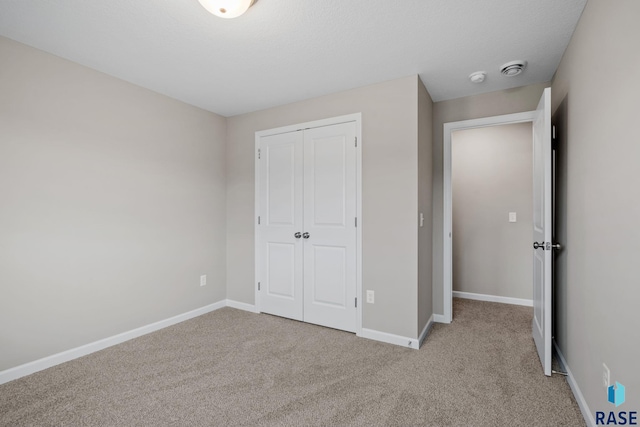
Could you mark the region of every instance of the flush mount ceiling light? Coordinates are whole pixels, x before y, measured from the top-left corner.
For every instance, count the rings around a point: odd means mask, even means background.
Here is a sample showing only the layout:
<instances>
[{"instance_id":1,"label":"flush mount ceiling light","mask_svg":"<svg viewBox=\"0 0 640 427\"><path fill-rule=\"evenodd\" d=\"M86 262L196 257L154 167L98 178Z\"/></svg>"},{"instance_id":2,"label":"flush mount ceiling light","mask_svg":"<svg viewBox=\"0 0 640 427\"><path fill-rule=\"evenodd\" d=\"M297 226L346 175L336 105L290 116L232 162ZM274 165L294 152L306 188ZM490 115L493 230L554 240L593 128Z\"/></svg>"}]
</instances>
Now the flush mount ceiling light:
<instances>
[{"instance_id":1,"label":"flush mount ceiling light","mask_svg":"<svg viewBox=\"0 0 640 427\"><path fill-rule=\"evenodd\" d=\"M517 61L512 61L502 65L500 69L501 74L511 77L512 76L516 76L522 73L526 66L527 66L527 62L522 60L515 60Z\"/></svg>"},{"instance_id":2,"label":"flush mount ceiling light","mask_svg":"<svg viewBox=\"0 0 640 427\"><path fill-rule=\"evenodd\" d=\"M482 71L478 71L473 73L469 75L469 80L473 83L481 83L485 80L486 76L486 72Z\"/></svg>"},{"instance_id":3,"label":"flush mount ceiling light","mask_svg":"<svg viewBox=\"0 0 640 427\"><path fill-rule=\"evenodd\" d=\"M200 4L209 12L219 17L229 19L238 17L245 13L257 0L199 0Z\"/></svg>"}]
</instances>

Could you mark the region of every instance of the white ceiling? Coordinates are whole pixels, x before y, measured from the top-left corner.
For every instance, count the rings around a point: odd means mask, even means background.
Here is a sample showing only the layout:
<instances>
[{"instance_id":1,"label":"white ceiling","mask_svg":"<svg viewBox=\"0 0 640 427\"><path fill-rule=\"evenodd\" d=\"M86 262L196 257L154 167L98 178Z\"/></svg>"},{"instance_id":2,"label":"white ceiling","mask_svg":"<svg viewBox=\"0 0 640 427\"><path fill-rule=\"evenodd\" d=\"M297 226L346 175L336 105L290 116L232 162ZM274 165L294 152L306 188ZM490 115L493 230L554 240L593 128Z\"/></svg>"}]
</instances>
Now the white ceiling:
<instances>
[{"instance_id":1,"label":"white ceiling","mask_svg":"<svg viewBox=\"0 0 640 427\"><path fill-rule=\"evenodd\" d=\"M243 17L227 20L212 16L195 0L0 0L0 35L10 38L224 116L230 116L419 73L434 101L438 101L547 81L552 78L587 0L259 0ZM525 59L530 63L522 75L510 78L501 76L498 69L504 63L516 59ZM474 85L467 80L468 74L480 70L488 71L484 84Z\"/></svg>"}]
</instances>

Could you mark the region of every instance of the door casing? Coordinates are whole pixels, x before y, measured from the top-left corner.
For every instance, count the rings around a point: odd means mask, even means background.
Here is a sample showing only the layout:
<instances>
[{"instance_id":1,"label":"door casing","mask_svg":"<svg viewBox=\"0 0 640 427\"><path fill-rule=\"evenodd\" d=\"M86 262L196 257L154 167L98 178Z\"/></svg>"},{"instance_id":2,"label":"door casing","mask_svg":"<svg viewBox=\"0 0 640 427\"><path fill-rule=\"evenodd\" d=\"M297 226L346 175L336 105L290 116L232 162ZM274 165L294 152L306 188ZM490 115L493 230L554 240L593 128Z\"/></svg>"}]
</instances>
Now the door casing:
<instances>
[{"instance_id":1,"label":"door casing","mask_svg":"<svg viewBox=\"0 0 640 427\"><path fill-rule=\"evenodd\" d=\"M442 323L452 323L452 269L453 265L452 242L452 159L451 134L455 131L501 125L530 122L535 119L535 110L526 112L453 122L445 123L443 131L443 250L443 314L434 314L434 321Z\"/></svg>"},{"instance_id":2,"label":"door casing","mask_svg":"<svg viewBox=\"0 0 640 427\"><path fill-rule=\"evenodd\" d=\"M356 209L357 217L356 240L356 293L358 301L356 309L356 335L360 336L362 331L362 233L364 221L362 215L362 116L360 112L352 114L297 124L255 132L254 169L255 182L254 191L254 248L255 306L256 312L261 313L259 288L260 276L260 260L259 229L258 218L260 214L260 165L258 161L261 137L344 123L355 122L357 143L356 152Z\"/></svg>"}]
</instances>

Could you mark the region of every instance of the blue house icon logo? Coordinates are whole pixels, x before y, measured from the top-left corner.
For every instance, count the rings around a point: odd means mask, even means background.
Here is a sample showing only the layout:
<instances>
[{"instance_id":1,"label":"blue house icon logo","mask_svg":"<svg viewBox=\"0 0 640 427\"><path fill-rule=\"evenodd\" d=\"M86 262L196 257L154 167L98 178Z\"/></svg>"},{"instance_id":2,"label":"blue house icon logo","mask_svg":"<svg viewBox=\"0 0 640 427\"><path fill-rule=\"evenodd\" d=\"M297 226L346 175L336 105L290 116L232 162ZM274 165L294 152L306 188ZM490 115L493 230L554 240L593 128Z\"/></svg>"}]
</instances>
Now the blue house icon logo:
<instances>
[{"instance_id":1,"label":"blue house icon logo","mask_svg":"<svg viewBox=\"0 0 640 427\"><path fill-rule=\"evenodd\" d=\"M625 402L625 386L616 381L615 384L608 387L608 401L613 404L617 407Z\"/></svg>"}]
</instances>

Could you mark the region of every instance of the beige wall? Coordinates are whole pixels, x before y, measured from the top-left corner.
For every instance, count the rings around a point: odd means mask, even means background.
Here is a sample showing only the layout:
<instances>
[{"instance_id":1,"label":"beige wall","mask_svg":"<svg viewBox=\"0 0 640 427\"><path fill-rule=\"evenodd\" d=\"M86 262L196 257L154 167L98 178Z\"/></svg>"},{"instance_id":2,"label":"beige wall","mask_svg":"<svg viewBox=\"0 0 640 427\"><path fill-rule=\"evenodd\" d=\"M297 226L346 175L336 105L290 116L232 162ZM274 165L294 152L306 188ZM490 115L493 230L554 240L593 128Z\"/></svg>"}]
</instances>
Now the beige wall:
<instances>
[{"instance_id":1,"label":"beige wall","mask_svg":"<svg viewBox=\"0 0 640 427\"><path fill-rule=\"evenodd\" d=\"M423 226L418 228L418 333L420 333L427 324L433 312L432 291L432 140L433 133L432 124L433 102L422 81L418 78L418 215L423 214Z\"/></svg>"},{"instance_id":2,"label":"beige wall","mask_svg":"<svg viewBox=\"0 0 640 427\"><path fill-rule=\"evenodd\" d=\"M640 370L637 365L640 354L638 303L640 298L638 261L640 257L640 203L638 185L640 181L640 144L638 140L637 123L640 110L640 57L638 53L640 2L633 0L621 0L614 3L598 0L593 0L588 3L553 81L552 94L559 145L559 170L558 240L567 247L557 258L556 304L557 312L555 337L592 412L616 410L606 401L606 390L601 384L602 362L610 368L612 380L625 384L627 391L627 402L617 410L640 411Z\"/></svg>"},{"instance_id":3,"label":"beige wall","mask_svg":"<svg viewBox=\"0 0 640 427\"><path fill-rule=\"evenodd\" d=\"M434 103L433 110L433 303L434 314L443 314L443 240L443 127L444 123L530 111L535 110L544 88L549 86L548 82L517 88Z\"/></svg>"},{"instance_id":4,"label":"beige wall","mask_svg":"<svg viewBox=\"0 0 640 427\"><path fill-rule=\"evenodd\" d=\"M15 42L0 37L0 200L0 371L195 309L225 298L225 119ZM199 287L199 275L208 274L208 285Z\"/></svg>"},{"instance_id":5,"label":"beige wall","mask_svg":"<svg viewBox=\"0 0 640 427\"><path fill-rule=\"evenodd\" d=\"M532 300L532 263L531 248L533 200L532 171L532 126L530 122L455 131L452 135L453 290L457 291ZM517 222L509 222L509 212L516 212Z\"/></svg>"},{"instance_id":6,"label":"beige wall","mask_svg":"<svg viewBox=\"0 0 640 427\"><path fill-rule=\"evenodd\" d=\"M417 75L270 109L229 118L227 132L227 298L253 305L255 288L254 267L254 227L255 131L263 130L353 113L362 112L363 212L363 289L375 290L375 304L363 304L363 327L394 334L416 338L418 333L417 328L418 237L417 233L418 189L418 113Z\"/></svg>"}]
</instances>

